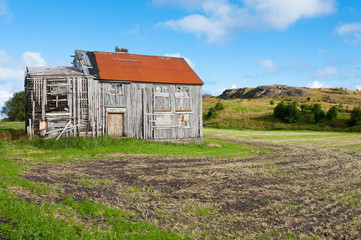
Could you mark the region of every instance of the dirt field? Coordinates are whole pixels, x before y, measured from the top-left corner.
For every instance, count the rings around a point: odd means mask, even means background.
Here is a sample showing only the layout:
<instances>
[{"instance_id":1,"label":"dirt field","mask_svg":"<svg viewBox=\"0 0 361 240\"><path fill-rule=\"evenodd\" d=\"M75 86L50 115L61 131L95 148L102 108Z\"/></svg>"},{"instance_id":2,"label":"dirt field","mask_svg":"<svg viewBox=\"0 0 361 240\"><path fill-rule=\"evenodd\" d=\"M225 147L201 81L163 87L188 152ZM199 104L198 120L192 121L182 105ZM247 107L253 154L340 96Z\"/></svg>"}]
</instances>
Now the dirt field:
<instances>
[{"instance_id":1,"label":"dirt field","mask_svg":"<svg viewBox=\"0 0 361 240\"><path fill-rule=\"evenodd\" d=\"M124 157L104 156L102 161L69 162L60 164L51 164L39 163L31 165L31 169L21 176L25 179L45 183L56 188L58 193L34 195L21 189L13 189L21 198L37 202L50 201L60 202L70 194L77 200L89 199L93 201L118 207L134 213L134 221L138 220L158 225L160 228L188 234L195 238L230 239L288 238L292 239L316 237L320 239L358 239L361 235L361 153L356 151L321 149L308 146L299 147L248 140L238 142L270 149L270 152L261 152L255 157L230 160L219 158L152 158L145 156ZM99 221L99 219L82 219L86 222Z\"/></svg>"}]
</instances>

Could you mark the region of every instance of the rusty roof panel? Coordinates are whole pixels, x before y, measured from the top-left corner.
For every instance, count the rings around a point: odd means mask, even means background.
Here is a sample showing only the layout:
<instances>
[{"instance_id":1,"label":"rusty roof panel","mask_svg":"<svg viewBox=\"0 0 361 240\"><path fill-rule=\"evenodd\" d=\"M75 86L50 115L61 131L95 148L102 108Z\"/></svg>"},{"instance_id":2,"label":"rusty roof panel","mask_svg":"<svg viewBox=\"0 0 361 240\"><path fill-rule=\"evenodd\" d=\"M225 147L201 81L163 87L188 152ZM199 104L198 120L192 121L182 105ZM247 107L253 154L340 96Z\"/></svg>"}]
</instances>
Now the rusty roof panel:
<instances>
[{"instance_id":1,"label":"rusty roof panel","mask_svg":"<svg viewBox=\"0 0 361 240\"><path fill-rule=\"evenodd\" d=\"M203 82L186 62L183 58L168 57L152 56L120 53L100 52L94 51L94 53L99 71L99 77L103 80L116 80L131 81L144 82L165 83L188 84L203 84Z\"/></svg>"}]
</instances>

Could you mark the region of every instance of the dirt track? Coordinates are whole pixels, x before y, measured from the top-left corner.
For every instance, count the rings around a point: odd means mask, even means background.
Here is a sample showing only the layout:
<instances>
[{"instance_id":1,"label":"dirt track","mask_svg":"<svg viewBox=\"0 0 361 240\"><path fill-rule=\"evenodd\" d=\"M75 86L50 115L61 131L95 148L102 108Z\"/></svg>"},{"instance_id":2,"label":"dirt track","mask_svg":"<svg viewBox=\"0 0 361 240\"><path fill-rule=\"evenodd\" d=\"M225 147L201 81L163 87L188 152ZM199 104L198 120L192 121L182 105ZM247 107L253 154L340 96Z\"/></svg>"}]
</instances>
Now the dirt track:
<instances>
[{"instance_id":1,"label":"dirt track","mask_svg":"<svg viewBox=\"0 0 361 240\"><path fill-rule=\"evenodd\" d=\"M247 141L242 143L271 149L270 153L260 152L256 157L233 160L224 160L220 158L171 158L123 157L105 156L103 161L77 162L61 164L36 164L22 177L29 180L42 182L58 186L58 194L38 195L18 192L22 198L38 202L45 200L60 201L70 194L77 200L89 198L93 201L109 204L136 212L135 218L158 225L162 228L189 233L198 238L202 237L199 232L207 233L210 238L224 239L224 237L253 239L262 236L277 239L288 233L302 238L316 236L321 239L358 239L361 234L361 153L343 150L328 150L315 147L290 147L274 144Z\"/></svg>"}]
</instances>

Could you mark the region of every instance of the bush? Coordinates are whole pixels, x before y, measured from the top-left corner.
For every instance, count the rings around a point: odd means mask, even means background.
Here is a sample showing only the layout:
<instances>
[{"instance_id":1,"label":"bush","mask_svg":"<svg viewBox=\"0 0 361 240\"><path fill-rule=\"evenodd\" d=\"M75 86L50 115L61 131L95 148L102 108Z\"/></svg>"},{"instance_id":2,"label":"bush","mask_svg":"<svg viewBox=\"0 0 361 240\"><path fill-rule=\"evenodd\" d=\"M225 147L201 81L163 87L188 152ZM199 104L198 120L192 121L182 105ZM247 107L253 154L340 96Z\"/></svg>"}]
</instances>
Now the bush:
<instances>
[{"instance_id":1,"label":"bush","mask_svg":"<svg viewBox=\"0 0 361 240\"><path fill-rule=\"evenodd\" d=\"M314 104L313 108L312 109L312 114L313 112L315 122L318 122L327 115L325 113L322 109L320 104Z\"/></svg>"},{"instance_id":2,"label":"bush","mask_svg":"<svg viewBox=\"0 0 361 240\"><path fill-rule=\"evenodd\" d=\"M298 108L298 103L296 102L291 103L293 104L287 104L283 101L277 105L274 110L274 116L283 120L284 122L289 123L295 123L301 116L301 112Z\"/></svg>"},{"instance_id":3,"label":"bush","mask_svg":"<svg viewBox=\"0 0 361 240\"><path fill-rule=\"evenodd\" d=\"M216 107L211 107L208 112L206 116L207 121L208 120L213 119L217 117L219 113L218 112L215 108Z\"/></svg>"},{"instance_id":4,"label":"bush","mask_svg":"<svg viewBox=\"0 0 361 240\"><path fill-rule=\"evenodd\" d=\"M360 107L356 107L351 111L349 124L350 126L354 126L361 125L361 109Z\"/></svg>"},{"instance_id":5,"label":"bush","mask_svg":"<svg viewBox=\"0 0 361 240\"><path fill-rule=\"evenodd\" d=\"M215 105L214 109L215 107L215 110L220 111L218 110L223 110L225 108L223 104L224 103L219 102Z\"/></svg>"},{"instance_id":6,"label":"bush","mask_svg":"<svg viewBox=\"0 0 361 240\"><path fill-rule=\"evenodd\" d=\"M275 101L273 100L271 100L270 103L270 105L275 105Z\"/></svg>"},{"instance_id":7,"label":"bush","mask_svg":"<svg viewBox=\"0 0 361 240\"><path fill-rule=\"evenodd\" d=\"M327 116L327 119L331 120L337 118L339 110L339 108L336 104L336 106L331 107L327 113L326 118Z\"/></svg>"}]
</instances>

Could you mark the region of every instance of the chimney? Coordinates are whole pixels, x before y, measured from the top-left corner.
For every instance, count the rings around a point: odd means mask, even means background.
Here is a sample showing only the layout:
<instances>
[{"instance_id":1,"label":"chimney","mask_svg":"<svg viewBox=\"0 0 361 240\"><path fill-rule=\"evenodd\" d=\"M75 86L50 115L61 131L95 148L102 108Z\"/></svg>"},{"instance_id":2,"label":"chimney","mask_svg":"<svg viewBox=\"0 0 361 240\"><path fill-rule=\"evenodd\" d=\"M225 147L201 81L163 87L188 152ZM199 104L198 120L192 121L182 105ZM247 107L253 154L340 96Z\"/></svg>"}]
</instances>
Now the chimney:
<instances>
[{"instance_id":1,"label":"chimney","mask_svg":"<svg viewBox=\"0 0 361 240\"><path fill-rule=\"evenodd\" d=\"M119 48L117 45L115 48L115 53L128 53L129 50L124 48Z\"/></svg>"}]
</instances>

